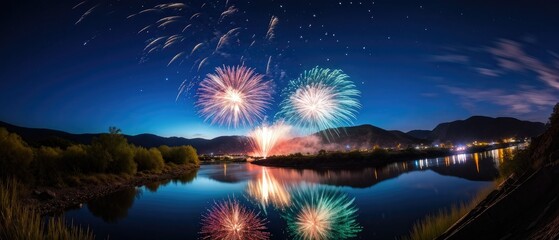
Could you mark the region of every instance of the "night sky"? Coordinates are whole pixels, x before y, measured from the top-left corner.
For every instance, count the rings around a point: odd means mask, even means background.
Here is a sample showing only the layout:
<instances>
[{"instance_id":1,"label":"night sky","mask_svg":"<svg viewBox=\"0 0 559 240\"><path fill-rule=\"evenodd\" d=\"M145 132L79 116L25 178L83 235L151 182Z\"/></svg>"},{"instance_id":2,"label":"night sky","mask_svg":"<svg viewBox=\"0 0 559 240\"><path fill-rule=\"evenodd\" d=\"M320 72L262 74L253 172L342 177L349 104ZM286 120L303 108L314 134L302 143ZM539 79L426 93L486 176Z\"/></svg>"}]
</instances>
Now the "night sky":
<instances>
[{"instance_id":1,"label":"night sky","mask_svg":"<svg viewBox=\"0 0 559 240\"><path fill-rule=\"evenodd\" d=\"M361 92L361 108L353 124L372 124L379 127L398 130L431 129L441 122L467 118L473 115L510 116L522 119L546 122L554 104L559 102L559 4L552 1L332 1L328 0L298 1L261 0L245 1L221 1L209 2L202 8L203 1L183 1L188 7L178 12L190 18L195 12L217 17L230 6L235 6L237 12L192 26L180 43L165 49L145 50L146 44L158 36L168 35L178 26L157 27L138 33L143 28L166 16L173 16L169 12L149 13L128 16L168 1L87 1L73 9L80 1L10 1L3 4L0 15L2 32L0 53L3 59L0 69L0 120L27 127L52 128L76 133L91 132L106 132L109 126L117 126L127 134L152 133L165 136L202 137L209 138L221 135L245 134L249 128L236 129L211 125L198 115L195 105L195 87L177 97L182 81L194 82L219 66L244 64L264 74L271 58L268 78L274 82L275 99L267 114L270 122L278 109L281 88L303 71L317 66L342 70L351 77ZM199 67L206 48L191 54L192 47L199 42L215 44L224 33L239 26L239 33ZM271 16L277 16L279 20L273 38L265 39ZM185 51L179 59L168 64L176 54Z\"/></svg>"}]
</instances>

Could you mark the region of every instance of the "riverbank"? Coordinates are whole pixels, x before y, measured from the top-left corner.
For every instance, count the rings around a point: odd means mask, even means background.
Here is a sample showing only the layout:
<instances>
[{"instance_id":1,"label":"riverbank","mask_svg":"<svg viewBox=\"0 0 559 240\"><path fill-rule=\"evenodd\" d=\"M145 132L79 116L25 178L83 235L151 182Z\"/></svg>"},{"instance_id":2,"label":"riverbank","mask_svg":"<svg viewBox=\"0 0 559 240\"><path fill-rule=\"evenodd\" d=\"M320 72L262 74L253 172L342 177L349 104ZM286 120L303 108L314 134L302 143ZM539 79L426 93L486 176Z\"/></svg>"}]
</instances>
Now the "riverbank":
<instances>
[{"instance_id":1,"label":"riverbank","mask_svg":"<svg viewBox=\"0 0 559 240\"><path fill-rule=\"evenodd\" d=\"M533 140L526 157L518 159L519 162L510 162L516 168L514 172L498 189L493 192L475 208L441 235L438 239L469 239L481 236L490 239L559 239L559 233L559 104L557 104L551 117L549 126L545 133Z\"/></svg>"},{"instance_id":2,"label":"riverbank","mask_svg":"<svg viewBox=\"0 0 559 240\"><path fill-rule=\"evenodd\" d=\"M559 173L559 165L550 165L533 172L528 172L520 176L511 176L496 189L492 192L472 210L436 239L469 239L482 236L492 239L555 239L559 234L559 188L559 181L557 177Z\"/></svg>"},{"instance_id":3,"label":"riverbank","mask_svg":"<svg viewBox=\"0 0 559 240\"><path fill-rule=\"evenodd\" d=\"M174 179L197 171L200 165L190 164L180 165L165 166L161 173L147 172L139 172L133 176L123 175L105 174L101 175L85 176L78 180L77 186L59 187L38 187L27 190L23 201L26 205L31 206L42 215L58 214L64 212L64 210L75 207L80 207L85 203L93 199L105 196L112 193L129 188L140 186L159 181Z\"/></svg>"},{"instance_id":4,"label":"riverbank","mask_svg":"<svg viewBox=\"0 0 559 240\"><path fill-rule=\"evenodd\" d=\"M180 177L198 168L200 163L195 149L191 146L179 146L171 147L163 145L157 148L145 148L130 144L117 128L111 127L108 134L101 134L92 140L90 145L76 144L71 144L64 146L31 146L18 135L10 132L0 127L0 181L11 180L22 184L22 195L24 204L31 207L42 215L59 212L73 206L77 206L94 198L103 196L123 189L163 180Z\"/></svg>"},{"instance_id":5,"label":"riverbank","mask_svg":"<svg viewBox=\"0 0 559 240\"><path fill-rule=\"evenodd\" d=\"M284 156L272 156L265 159L255 160L250 163L263 166L305 169L319 169L323 170L338 169L356 169L366 167L381 167L392 163L410 161L420 159L446 157L463 153L474 153L487 151L499 148L509 147L511 145L502 145L487 147L480 147L472 148L467 151L461 152L456 152L449 149L436 148L420 150L412 149L390 151L382 149L378 149L368 152L353 151L347 152L325 152L314 155L309 155L295 154Z\"/></svg>"}]
</instances>

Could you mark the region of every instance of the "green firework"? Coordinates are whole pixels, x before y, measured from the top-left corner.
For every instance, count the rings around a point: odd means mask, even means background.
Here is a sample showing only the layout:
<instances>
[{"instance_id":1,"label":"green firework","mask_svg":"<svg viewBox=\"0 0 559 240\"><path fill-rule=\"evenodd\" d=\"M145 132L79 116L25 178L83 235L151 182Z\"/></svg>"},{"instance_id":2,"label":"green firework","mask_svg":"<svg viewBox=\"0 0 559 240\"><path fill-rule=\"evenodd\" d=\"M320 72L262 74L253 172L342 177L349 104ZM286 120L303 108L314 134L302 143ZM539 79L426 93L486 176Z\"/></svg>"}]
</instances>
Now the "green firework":
<instances>
[{"instance_id":1,"label":"green firework","mask_svg":"<svg viewBox=\"0 0 559 240\"><path fill-rule=\"evenodd\" d=\"M358 99L360 92L350 78L340 70L333 70L316 67L308 71L303 72L297 79L291 80L282 93L283 100L280 104L280 110L276 117L285 119L288 123L297 127L311 131L319 131L333 128L337 132L336 127L347 125L351 125L360 106Z\"/></svg>"},{"instance_id":2,"label":"green firework","mask_svg":"<svg viewBox=\"0 0 559 240\"><path fill-rule=\"evenodd\" d=\"M282 216L287 222L287 226L288 232L293 239L307 240L308 239L319 239L323 240L330 239L346 239L354 237L362 230L356 220L358 210L355 206L354 199L350 199L347 195L339 191L320 187L305 185L294 190L292 194L293 200L292 205L286 209Z\"/></svg>"}]
</instances>

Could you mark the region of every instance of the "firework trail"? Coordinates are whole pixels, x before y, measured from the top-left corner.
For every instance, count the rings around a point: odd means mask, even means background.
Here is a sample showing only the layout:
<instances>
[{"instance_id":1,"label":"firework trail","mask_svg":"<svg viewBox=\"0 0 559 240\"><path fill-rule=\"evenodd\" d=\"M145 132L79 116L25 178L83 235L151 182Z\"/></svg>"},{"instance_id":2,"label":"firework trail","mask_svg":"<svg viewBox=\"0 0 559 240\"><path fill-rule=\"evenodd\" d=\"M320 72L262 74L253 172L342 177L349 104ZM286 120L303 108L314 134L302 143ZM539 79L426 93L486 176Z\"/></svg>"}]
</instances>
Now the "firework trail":
<instances>
[{"instance_id":1,"label":"firework trail","mask_svg":"<svg viewBox=\"0 0 559 240\"><path fill-rule=\"evenodd\" d=\"M84 0L75 3L77 4L72 8L82 12L75 24L79 24L96 13L110 11L106 14L123 13L122 19L140 23L138 34L146 38L144 50L140 62L146 62L157 53L168 59L167 66L184 64L190 66L190 72L181 70L185 74L189 74L184 81L191 81L198 78L192 76L203 76L213 68L223 64L235 64L244 63L248 55L256 64L263 57L271 56L280 52L277 47L266 45L266 50L262 51L263 47L255 50L250 47L259 44L263 45L275 37L275 28L278 23L278 18L274 16L268 23L268 16L261 18L256 18L254 22L260 22L262 29L258 29L242 20L246 17L247 13L228 2L216 1L164 1L150 5L148 1L146 6L140 2L135 5L113 0ZM190 89L181 87L177 95L179 97ZM122 9L133 9L131 13ZM257 33L263 36L257 38Z\"/></svg>"},{"instance_id":2,"label":"firework trail","mask_svg":"<svg viewBox=\"0 0 559 240\"><path fill-rule=\"evenodd\" d=\"M127 4L117 0L82 0L84 1L79 1L72 7L72 11L73 10L81 12L80 16L74 24L74 25L78 25L85 21L87 18L91 18L95 15L99 16L102 15L105 17L108 15L119 17L122 13L120 8L121 4Z\"/></svg>"},{"instance_id":3,"label":"firework trail","mask_svg":"<svg viewBox=\"0 0 559 240\"><path fill-rule=\"evenodd\" d=\"M98 4L91 7L86 11L85 11L82 15L75 23L75 25L77 25L81 22L91 14L92 14L95 9L99 8L101 4ZM79 8L81 6L85 4L86 2L84 1L73 7L73 9Z\"/></svg>"},{"instance_id":4,"label":"firework trail","mask_svg":"<svg viewBox=\"0 0 559 240\"><path fill-rule=\"evenodd\" d=\"M266 67L266 74L269 75L270 73L270 68L272 57L273 56L269 56L268 61Z\"/></svg>"},{"instance_id":5,"label":"firework trail","mask_svg":"<svg viewBox=\"0 0 559 240\"><path fill-rule=\"evenodd\" d=\"M267 158L277 144L286 139L291 128L290 126L286 125L281 121L271 126L265 125L258 127L249 133L250 140L253 146L253 155L258 157Z\"/></svg>"},{"instance_id":6,"label":"firework trail","mask_svg":"<svg viewBox=\"0 0 559 240\"><path fill-rule=\"evenodd\" d=\"M280 112L275 116L285 119L287 123L305 129L312 131L318 131L335 128L344 125L351 125L360 104L357 98L360 94L356 87L349 77L340 70L331 70L316 67L309 71L306 71L296 79L289 82L288 87L283 90L282 95L284 98L280 105ZM327 137L333 134L329 131L324 133ZM334 133L338 134L336 128Z\"/></svg>"},{"instance_id":7,"label":"firework trail","mask_svg":"<svg viewBox=\"0 0 559 240\"><path fill-rule=\"evenodd\" d=\"M265 109L269 108L271 97L271 87L269 81L263 81L263 75L257 74L251 69L244 66L228 67L217 67L215 74L208 74L205 79L201 82L197 92L198 99L196 104L200 109L199 114L207 120L211 119L212 124L226 125L236 127L240 125L247 126L252 126L255 122L264 118Z\"/></svg>"},{"instance_id":8,"label":"firework trail","mask_svg":"<svg viewBox=\"0 0 559 240\"><path fill-rule=\"evenodd\" d=\"M281 215L287 222L288 231L292 238L305 240L310 239L318 239L322 240L331 239L345 239L355 237L362 229L356 221L356 215L357 209L354 205L354 199L349 199L347 195L338 191L310 185L304 185L292 191L292 205Z\"/></svg>"},{"instance_id":9,"label":"firework trail","mask_svg":"<svg viewBox=\"0 0 559 240\"><path fill-rule=\"evenodd\" d=\"M224 46L224 44L228 43L230 41L231 37L236 35L241 28L239 27L230 30L222 36L220 37L215 49L214 53L216 52Z\"/></svg>"},{"instance_id":10,"label":"firework trail","mask_svg":"<svg viewBox=\"0 0 559 240\"><path fill-rule=\"evenodd\" d=\"M258 213L251 211L240 205L239 201L233 200L227 200L215 204L207 213L208 214L202 216L202 227L200 233L203 239L249 240L264 240L270 238L270 234L266 230L265 223L265 219L260 218Z\"/></svg>"},{"instance_id":11,"label":"firework trail","mask_svg":"<svg viewBox=\"0 0 559 240\"><path fill-rule=\"evenodd\" d=\"M144 9L127 17L128 19L150 15L157 17L152 23L142 28L138 33L147 34L152 36L146 43L144 51L145 59L149 54L166 50L175 52L168 65L179 59L191 59L194 65L213 56L218 56L217 51L224 45L233 40L238 33L234 34L231 30L237 31L242 28L234 26L231 29L231 23L223 21L227 18L231 18L240 11L234 6L224 7L219 6L215 3L208 3L203 1L186 4L181 2L159 4L147 9ZM184 51L187 49L192 49L192 51ZM178 53L175 51L179 49Z\"/></svg>"},{"instance_id":12,"label":"firework trail","mask_svg":"<svg viewBox=\"0 0 559 240\"><path fill-rule=\"evenodd\" d=\"M272 40L275 36L275 29L279 22L279 18L275 16L272 16L270 20L269 27L268 25L268 30L266 34L266 39L268 40Z\"/></svg>"},{"instance_id":13,"label":"firework trail","mask_svg":"<svg viewBox=\"0 0 559 240\"><path fill-rule=\"evenodd\" d=\"M238 9L233 6L230 6L227 10L223 11L220 16L219 22L223 21L223 19L234 14L238 12Z\"/></svg>"},{"instance_id":14,"label":"firework trail","mask_svg":"<svg viewBox=\"0 0 559 240\"><path fill-rule=\"evenodd\" d=\"M278 181L274 176L270 174L266 168L263 168L260 176L256 179L249 182L247 186L247 192L249 196L259 202L262 209L266 212L266 206L271 204L277 208L283 208L287 207L290 203L290 195L288 189L286 185Z\"/></svg>"},{"instance_id":15,"label":"firework trail","mask_svg":"<svg viewBox=\"0 0 559 240\"><path fill-rule=\"evenodd\" d=\"M212 67L215 67L215 63L224 64L237 64L244 61L243 57L248 54L248 50L255 42L247 33L246 23L242 21L237 21L244 13L227 1L224 7L220 2L193 1L186 4L180 2L160 4L128 16L129 19L139 17L143 18L148 17L153 18L152 23L141 28L137 33L148 36L144 50L143 61L153 54L166 54L171 53L167 66L175 64L191 64L190 74L203 76L204 72ZM269 27L265 38L271 38L275 36L274 29L277 24L277 18L273 17L269 26L263 21L262 28ZM178 98L189 89L181 87L177 95ZM198 78L189 78L184 81L191 81ZM239 62L237 57L242 58ZM256 38L254 33L252 38Z\"/></svg>"}]
</instances>

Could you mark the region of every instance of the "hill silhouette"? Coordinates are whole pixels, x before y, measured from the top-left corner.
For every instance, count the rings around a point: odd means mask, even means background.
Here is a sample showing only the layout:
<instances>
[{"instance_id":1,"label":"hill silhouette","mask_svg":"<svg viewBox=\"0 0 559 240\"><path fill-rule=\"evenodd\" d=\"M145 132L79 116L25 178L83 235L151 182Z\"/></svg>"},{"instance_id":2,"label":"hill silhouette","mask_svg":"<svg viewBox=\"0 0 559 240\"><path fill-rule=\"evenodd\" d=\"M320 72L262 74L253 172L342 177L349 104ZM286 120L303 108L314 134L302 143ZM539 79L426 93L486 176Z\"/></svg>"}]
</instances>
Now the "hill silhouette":
<instances>
[{"instance_id":1,"label":"hill silhouette","mask_svg":"<svg viewBox=\"0 0 559 240\"><path fill-rule=\"evenodd\" d=\"M416 130L406 133L395 130L387 130L368 124L350 127L331 129L318 132L312 135L320 140L324 144L336 145L341 148L347 146L353 149L360 148L369 148L373 146L388 147L400 146L404 147L419 144L428 144L432 142L441 142L448 141L456 143L469 142L476 140L495 141L505 138L514 137L520 138L537 136L544 132L546 128L544 123L523 121L513 118L502 117L497 118L474 116L465 120L461 120L440 124L431 131L427 130ZM140 146L146 147L191 145L197 149L200 154L220 153L237 154L245 154L251 152L251 143L249 138L245 136L222 136L211 139L195 138L191 139L180 137L163 137L152 134L124 135L130 143ZM101 133L93 133L75 134L57 130L38 128L25 128L0 121L0 127L5 127L8 131L19 134L27 143L36 146L52 146L65 147L74 143L89 144L93 138ZM290 141L299 141L304 138L294 138Z\"/></svg>"}]
</instances>

